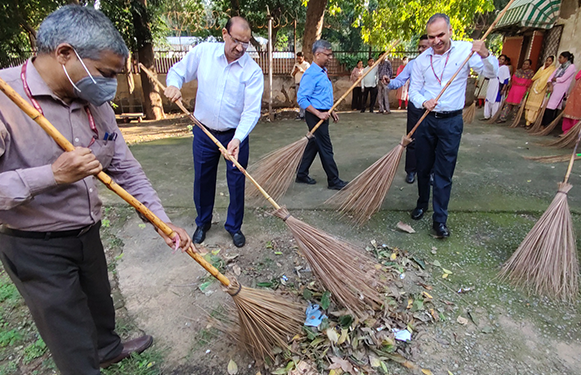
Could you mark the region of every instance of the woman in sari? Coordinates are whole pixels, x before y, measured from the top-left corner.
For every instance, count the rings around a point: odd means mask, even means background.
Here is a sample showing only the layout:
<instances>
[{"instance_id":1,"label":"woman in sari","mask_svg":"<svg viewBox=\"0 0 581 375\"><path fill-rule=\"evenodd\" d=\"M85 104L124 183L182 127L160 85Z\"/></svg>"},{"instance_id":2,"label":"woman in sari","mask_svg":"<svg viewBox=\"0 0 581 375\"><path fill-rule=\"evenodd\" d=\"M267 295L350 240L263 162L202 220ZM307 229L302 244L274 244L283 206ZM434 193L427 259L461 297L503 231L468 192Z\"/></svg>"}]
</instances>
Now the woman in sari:
<instances>
[{"instance_id":1,"label":"woman in sari","mask_svg":"<svg viewBox=\"0 0 581 375\"><path fill-rule=\"evenodd\" d=\"M574 57L570 52L566 51L560 54L558 60L560 65L552 74L549 79L547 90L551 93L542 122L542 125L546 126L552 122L557 116L557 111L562 108L562 102L569 89L571 83L575 76L576 68L573 63Z\"/></svg>"},{"instance_id":2,"label":"woman in sari","mask_svg":"<svg viewBox=\"0 0 581 375\"><path fill-rule=\"evenodd\" d=\"M536 120L543 103L546 93L547 84L550 77L557 67L554 64L554 56L549 56L545 61L544 66L539 69L532 79L533 83L529 92L525 106L525 111L526 127L531 126Z\"/></svg>"},{"instance_id":3,"label":"woman in sari","mask_svg":"<svg viewBox=\"0 0 581 375\"><path fill-rule=\"evenodd\" d=\"M507 121L507 118L510 114L515 106L520 106L526 92L532 83L532 79L534 75L534 71L530 68L533 62L529 59L526 59L520 69L518 69L513 76L509 86L509 90L507 98L505 102L506 104L501 113L498 123L502 123Z\"/></svg>"},{"instance_id":4,"label":"woman in sari","mask_svg":"<svg viewBox=\"0 0 581 375\"><path fill-rule=\"evenodd\" d=\"M581 69L575 77L576 83L569 95L567 101L564 111L562 129L565 135L581 118Z\"/></svg>"},{"instance_id":5,"label":"woman in sari","mask_svg":"<svg viewBox=\"0 0 581 375\"><path fill-rule=\"evenodd\" d=\"M402 102L405 102L405 108L407 108L408 104L408 99L409 79L403 86L397 89L397 94L399 106L398 109L402 109ZM402 64L398 67L397 71L396 76L400 74L404 69L408 62L408 57L404 57L402 61Z\"/></svg>"},{"instance_id":6,"label":"woman in sari","mask_svg":"<svg viewBox=\"0 0 581 375\"><path fill-rule=\"evenodd\" d=\"M351 110L361 110L361 103L362 91L360 86L358 86L353 89L352 94L352 99ZM362 76L363 72L363 64L362 60L359 60L356 65L351 74L350 79L353 84Z\"/></svg>"}]
</instances>

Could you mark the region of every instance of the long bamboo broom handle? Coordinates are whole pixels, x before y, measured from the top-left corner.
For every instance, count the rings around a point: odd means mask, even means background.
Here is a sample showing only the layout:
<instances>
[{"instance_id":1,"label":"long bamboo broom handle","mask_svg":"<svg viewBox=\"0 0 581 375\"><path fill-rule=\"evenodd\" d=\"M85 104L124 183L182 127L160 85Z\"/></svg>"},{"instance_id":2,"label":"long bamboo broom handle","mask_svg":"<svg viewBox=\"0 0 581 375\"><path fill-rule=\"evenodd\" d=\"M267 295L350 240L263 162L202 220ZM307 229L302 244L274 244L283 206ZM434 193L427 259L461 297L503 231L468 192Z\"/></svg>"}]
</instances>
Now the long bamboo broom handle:
<instances>
[{"instance_id":1,"label":"long bamboo broom handle","mask_svg":"<svg viewBox=\"0 0 581 375\"><path fill-rule=\"evenodd\" d=\"M474 53L472 50L468 56L442 89L438 95L435 99L437 102L443 94L467 63ZM480 40L485 40L492 31L500 19L506 12L511 5L515 0L510 0L509 2L499 14L483 36L482 36ZM427 116L431 112L427 108L423 115L412 129L407 135L408 138L411 138L420 124Z\"/></svg>"},{"instance_id":2,"label":"long bamboo broom handle","mask_svg":"<svg viewBox=\"0 0 581 375\"><path fill-rule=\"evenodd\" d=\"M564 179L564 183L567 183L571 173L574 161L575 161L577 154L577 149L579 145L581 138L581 129L579 132L578 138L575 145L571 158L569 162L568 168ZM576 125L578 125L581 121L579 121Z\"/></svg>"},{"instance_id":3,"label":"long bamboo broom handle","mask_svg":"<svg viewBox=\"0 0 581 375\"><path fill-rule=\"evenodd\" d=\"M201 122L190 112L185 108L180 99L176 103L181 110L190 117L193 122L218 146L224 156L229 160L250 180L273 207L277 210L281 208L277 203L259 184L234 157L229 154L227 150ZM153 75L153 73L140 63L139 66L149 77L153 81L163 90L165 91L166 87Z\"/></svg>"},{"instance_id":4,"label":"long bamboo broom handle","mask_svg":"<svg viewBox=\"0 0 581 375\"><path fill-rule=\"evenodd\" d=\"M4 80L0 78L0 89L13 102L50 135L63 150L67 151L74 151L75 147L39 112L7 84ZM105 172L101 172L95 176L107 187L136 209L148 219L152 224L163 232L169 237L173 239L178 235L174 231L138 200L115 182ZM230 281L199 254L193 250L193 245L185 251L204 268L225 286L230 286Z\"/></svg>"},{"instance_id":5,"label":"long bamboo broom handle","mask_svg":"<svg viewBox=\"0 0 581 375\"><path fill-rule=\"evenodd\" d=\"M384 58L377 60L363 75L356 80L353 84L334 104L328 112L331 113L347 96L362 80L365 76L369 74ZM318 123L311 129L307 135L309 139L315 131L320 127L324 120L320 119ZM393 49L399 44L399 40L395 40L386 50L386 53ZM386 58L387 56L383 57Z\"/></svg>"}]
</instances>

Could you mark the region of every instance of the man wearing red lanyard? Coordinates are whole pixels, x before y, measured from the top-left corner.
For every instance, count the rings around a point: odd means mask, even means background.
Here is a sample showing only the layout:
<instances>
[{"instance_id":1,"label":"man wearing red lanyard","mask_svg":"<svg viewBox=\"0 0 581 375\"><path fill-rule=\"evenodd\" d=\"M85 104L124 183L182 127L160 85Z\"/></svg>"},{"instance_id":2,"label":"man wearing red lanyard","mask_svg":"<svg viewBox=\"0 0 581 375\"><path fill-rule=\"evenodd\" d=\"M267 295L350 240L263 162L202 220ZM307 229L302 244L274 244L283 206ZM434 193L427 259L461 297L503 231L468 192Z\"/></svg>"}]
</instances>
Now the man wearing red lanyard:
<instances>
[{"instance_id":1,"label":"man wearing red lanyard","mask_svg":"<svg viewBox=\"0 0 581 375\"><path fill-rule=\"evenodd\" d=\"M436 13L427 22L427 35L431 47L416 59L412 70L410 82L410 99L417 108L423 108L431 111L418 128L415 136L417 164L417 174L419 198L411 216L415 220L421 219L428 208L430 193L430 171L434 170L433 195L433 228L439 238L449 237L450 233L447 226L448 208L454 171L463 128L462 112L465 102L465 95L467 79L471 68L486 78L495 78L498 70L498 60L489 53L483 41L465 42L451 40L451 29L449 17L441 13ZM471 52L475 53L437 102L435 98Z\"/></svg>"},{"instance_id":2,"label":"man wearing red lanyard","mask_svg":"<svg viewBox=\"0 0 581 375\"><path fill-rule=\"evenodd\" d=\"M107 17L93 8L70 5L60 8L45 19L37 32L38 56L17 67L0 71L0 77L39 111L77 148L66 153L31 119L5 96L0 96L0 258L6 271L25 300L42 338L50 350L57 367L62 375L100 375L100 369L127 357L133 352L141 352L151 345L152 337L147 335L122 343L115 330L115 309L111 298L106 261L99 233L102 205L97 193L98 181L93 177L103 169L121 186L143 203L173 229L181 237L176 247L188 248L191 242L186 231L171 224L155 191L123 140L109 102L114 98L116 90L116 76L124 67L129 52L121 37ZM165 242L174 248L172 240L164 236Z\"/></svg>"}]
</instances>

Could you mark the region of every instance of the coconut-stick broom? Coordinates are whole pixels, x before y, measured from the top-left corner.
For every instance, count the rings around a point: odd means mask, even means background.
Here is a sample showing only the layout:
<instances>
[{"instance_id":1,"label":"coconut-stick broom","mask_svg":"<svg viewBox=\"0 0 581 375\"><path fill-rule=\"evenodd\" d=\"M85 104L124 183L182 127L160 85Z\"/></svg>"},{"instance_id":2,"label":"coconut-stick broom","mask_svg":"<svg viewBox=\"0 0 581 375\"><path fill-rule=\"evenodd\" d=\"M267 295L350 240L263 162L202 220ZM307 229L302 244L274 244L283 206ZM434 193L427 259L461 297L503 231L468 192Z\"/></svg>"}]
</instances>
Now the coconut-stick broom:
<instances>
[{"instance_id":1,"label":"coconut-stick broom","mask_svg":"<svg viewBox=\"0 0 581 375\"><path fill-rule=\"evenodd\" d=\"M525 106L529 93L528 89L525 94L523 99L522 99L520 107L512 123L509 127L510 128L514 128L518 127L520 121L523 115L525 108Z\"/></svg>"},{"instance_id":2,"label":"coconut-stick broom","mask_svg":"<svg viewBox=\"0 0 581 375\"><path fill-rule=\"evenodd\" d=\"M569 161L571 157L567 154L565 155L553 155L549 156L531 157L524 157L524 159L530 160L542 163L547 164L562 162ZM575 155L575 160L577 160L581 159L581 153L579 153Z\"/></svg>"},{"instance_id":3,"label":"coconut-stick broom","mask_svg":"<svg viewBox=\"0 0 581 375\"><path fill-rule=\"evenodd\" d=\"M481 86L480 84L478 92L475 96L474 100L471 105L463 110L463 119L464 123L466 123L471 124L473 121L475 116L476 108L476 103L481 92L482 88L484 85L485 80L483 80Z\"/></svg>"},{"instance_id":4,"label":"coconut-stick broom","mask_svg":"<svg viewBox=\"0 0 581 375\"><path fill-rule=\"evenodd\" d=\"M557 126L560 122L563 116L564 112L562 110L561 113L549 124L543 129L542 126L540 130L534 133L532 133L532 135L539 136L545 136L550 134Z\"/></svg>"},{"instance_id":5,"label":"coconut-stick broom","mask_svg":"<svg viewBox=\"0 0 581 375\"><path fill-rule=\"evenodd\" d=\"M577 122L567 133L561 136L556 140L548 143L543 146L548 146L562 148L570 148L575 146L576 142L577 136L581 130L581 123Z\"/></svg>"},{"instance_id":6,"label":"coconut-stick broom","mask_svg":"<svg viewBox=\"0 0 581 375\"><path fill-rule=\"evenodd\" d=\"M576 243L567 197L568 191L573 187L568 182L572 169L581 136L580 132L563 181L559 183L558 192L549 207L530 231L516 251L504 265L499 276L506 278L515 285L532 289L537 294L568 301L574 301L579 294L579 267Z\"/></svg>"},{"instance_id":7,"label":"coconut-stick broom","mask_svg":"<svg viewBox=\"0 0 581 375\"><path fill-rule=\"evenodd\" d=\"M244 287L234 279L229 279L208 262L192 246L184 251L189 255L221 283L232 297L237 308L240 328L240 341L248 346L246 348L255 359L263 359L267 356L273 357L273 347L286 347L289 339L299 332L304 320L304 309L302 305L284 299L267 290L260 290ZM74 151L74 146L39 112L7 84L4 80L0 79L0 89L21 109L50 135L64 151ZM164 233L175 242L179 244L179 236L150 210L115 182L104 171L94 176L147 218L153 225Z\"/></svg>"},{"instance_id":8,"label":"coconut-stick broom","mask_svg":"<svg viewBox=\"0 0 581 375\"><path fill-rule=\"evenodd\" d=\"M293 217L286 208L279 205L238 162L210 132L184 106L179 100L176 103L185 114L218 146L225 158L232 162L256 187L264 197L275 209L274 215L282 219L292 233L302 253L309 263L314 274L331 294L338 304L343 306L362 316L368 308L379 308L383 302L381 295L376 289L376 282L371 271L375 269L375 263L371 258L351 244L340 240ZM140 63L140 67L158 85L160 89L165 90L164 86Z\"/></svg>"},{"instance_id":9,"label":"coconut-stick broom","mask_svg":"<svg viewBox=\"0 0 581 375\"><path fill-rule=\"evenodd\" d=\"M542 128L542 122L551 94L552 93L547 91L547 93L543 100L540 111L539 111L536 119L532 126L526 130L532 134L533 134L541 130Z\"/></svg>"},{"instance_id":10,"label":"coconut-stick broom","mask_svg":"<svg viewBox=\"0 0 581 375\"><path fill-rule=\"evenodd\" d=\"M306 147L310 139L314 137L314 133L324 121L321 119L306 135L297 141L282 148L273 151L260 158L257 162L250 166L248 169L258 183L276 200L280 199L286 192L292 183L299 167ZM360 84L361 80L377 66L383 59L378 59L367 72L357 79L353 84L334 104L329 111L330 114L346 97L352 90ZM248 184L246 190L246 196L250 199L255 200L261 196L261 192L252 184ZM386 49L386 53L390 51L398 45L399 41L395 41Z\"/></svg>"},{"instance_id":11,"label":"coconut-stick broom","mask_svg":"<svg viewBox=\"0 0 581 375\"><path fill-rule=\"evenodd\" d=\"M427 109L409 133L403 137L400 143L391 151L368 168L347 184L347 186L331 197L325 203L338 208L338 210L342 216L349 216L350 220L358 225L362 225L369 220L374 213L378 212L392 183L399 165L403 152L412 139L411 138L421 123L431 111ZM475 52L471 51L452 77L447 82L435 99L436 103L467 63ZM510 0L483 36L482 41L487 37L507 10L514 0Z\"/></svg>"},{"instance_id":12,"label":"coconut-stick broom","mask_svg":"<svg viewBox=\"0 0 581 375\"><path fill-rule=\"evenodd\" d=\"M507 96L507 94L503 95L502 94L502 99L497 111L493 114L493 116L485 123L490 124L494 124L498 120L501 115L503 108L504 110L505 103Z\"/></svg>"}]
</instances>

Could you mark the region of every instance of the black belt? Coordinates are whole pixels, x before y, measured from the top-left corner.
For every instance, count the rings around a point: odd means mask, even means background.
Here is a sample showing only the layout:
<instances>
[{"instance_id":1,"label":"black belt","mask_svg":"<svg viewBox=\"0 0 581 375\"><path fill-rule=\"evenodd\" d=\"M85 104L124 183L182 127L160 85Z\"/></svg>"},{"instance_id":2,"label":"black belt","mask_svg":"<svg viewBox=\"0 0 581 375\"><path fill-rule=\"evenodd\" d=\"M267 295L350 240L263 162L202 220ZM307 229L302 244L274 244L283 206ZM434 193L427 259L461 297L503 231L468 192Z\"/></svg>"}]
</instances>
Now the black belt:
<instances>
[{"instance_id":1,"label":"black belt","mask_svg":"<svg viewBox=\"0 0 581 375\"><path fill-rule=\"evenodd\" d=\"M44 232L26 231L19 230L8 228L4 226L0 226L0 233L11 236L15 237L35 239L41 239L48 240L54 238L79 237L85 234L92 228L97 224L93 224L79 229L63 231Z\"/></svg>"},{"instance_id":2,"label":"black belt","mask_svg":"<svg viewBox=\"0 0 581 375\"><path fill-rule=\"evenodd\" d=\"M223 135L229 133L235 132L236 129L229 129L224 131L220 131L216 130L206 127L206 128L211 134L216 135Z\"/></svg>"},{"instance_id":3,"label":"black belt","mask_svg":"<svg viewBox=\"0 0 581 375\"><path fill-rule=\"evenodd\" d=\"M429 112L429 115L436 118L449 118L462 114L463 110L461 109L459 110L452 111L434 112Z\"/></svg>"}]
</instances>

